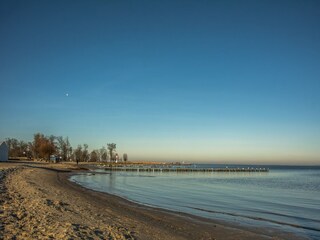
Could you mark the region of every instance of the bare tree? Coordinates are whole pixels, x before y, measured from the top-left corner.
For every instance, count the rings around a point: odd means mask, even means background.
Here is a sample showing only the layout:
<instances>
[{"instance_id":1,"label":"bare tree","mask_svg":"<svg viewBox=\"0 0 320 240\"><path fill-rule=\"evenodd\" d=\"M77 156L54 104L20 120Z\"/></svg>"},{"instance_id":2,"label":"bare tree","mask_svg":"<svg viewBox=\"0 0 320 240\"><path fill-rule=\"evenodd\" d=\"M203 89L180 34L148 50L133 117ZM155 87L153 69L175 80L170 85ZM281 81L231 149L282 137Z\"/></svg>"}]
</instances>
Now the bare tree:
<instances>
[{"instance_id":1,"label":"bare tree","mask_svg":"<svg viewBox=\"0 0 320 240\"><path fill-rule=\"evenodd\" d=\"M66 145L66 151L67 155L66 153L67 160L68 158L69 160L72 154L72 147L69 141L68 136L66 139L66 143L65 141Z\"/></svg>"},{"instance_id":2,"label":"bare tree","mask_svg":"<svg viewBox=\"0 0 320 240\"><path fill-rule=\"evenodd\" d=\"M103 148L99 149L100 160L103 161L107 161L107 151L105 147L101 147Z\"/></svg>"},{"instance_id":3,"label":"bare tree","mask_svg":"<svg viewBox=\"0 0 320 240\"><path fill-rule=\"evenodd\" d=\"M72 148L69 142L68 137L64 139L62 136L58 136L60 137L56 137L57 143L57 147L59 151L59 153L63 160L65 161L69 159L72 151Z\"/></svg>"},{"instance_id":4,"label":"bare tree","mask_svg":"<svg viewBox=\"0 0 320 240\"><path fill-rule=\"evenodd\" d=\"M36 133L35 135L34 133L34 139L33 143L32 148L34 155L35 158L39 158L40 156L41 138L42 140L44 137L44 135L40 133Z\"/></svg>"},{"instance_id":5,"label":"bare tree","mask_svg":"<svg viewBox=\"0 0 320 240\"><path fill-rule=\"evenodd\" d=\"M80 160L84 161L88 161L89 159L88 144L83 144L82 159Z\"/></svg>"},{"instance_id":6,"label":"bare tree","mask_svg":"<svg viewBox=\"0 0 320 240\"><path fill-rule=\"evenodd\" d=\"M98 160L98 154L94 149L90 154L90 161L93 162L97 162Z\"/></svg>"},{"instance_id":7,"label":"bare tree","mask_svg":"<svg viewBox=\"0 0 320 240\"><path fill-rule=\"evenodd\" d=\"M80 160L81 162L82 152L82 146L81 145L77 145L79 146L75 149L74 153L75 157L75 159L77 163L77 165Z\"/></svg>"},{"instance_id":8,"label":"bare tree","mask_svg":"<svg viewBox=\"0 0 320 240\"><path fill-rule=\"evenodd\" d=\"M116 149L116 144L114 143L108 143L107 146L108 152L109 150L110 159L111 161L116 160L114 158L114 154L113 154Z\"/></svg>"},{"instance_id":9,"label":"bare tree","mask_svg":"<svg viewBox=\"0 0 320 240\"><path fill-rule=\"evenodd\" d=\"M29 157L30 153L29 150L28 143L25 142L21 140L20 141L14 138L7 138L6 141L6 143L9 149L9 156L12 157Z\"/></svg>"}]
</instances>

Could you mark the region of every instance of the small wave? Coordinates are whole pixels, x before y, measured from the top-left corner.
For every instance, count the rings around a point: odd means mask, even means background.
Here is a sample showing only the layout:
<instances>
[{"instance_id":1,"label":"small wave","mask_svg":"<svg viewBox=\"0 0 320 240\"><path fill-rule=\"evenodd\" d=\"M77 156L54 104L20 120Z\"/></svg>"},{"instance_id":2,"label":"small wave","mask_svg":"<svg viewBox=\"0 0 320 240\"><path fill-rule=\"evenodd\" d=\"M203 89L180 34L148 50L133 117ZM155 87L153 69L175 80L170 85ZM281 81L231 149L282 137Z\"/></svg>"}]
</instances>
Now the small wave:
<instances>
[{"instance_id":1,"label":"small wave","mask_svg":"<svg viewBox=\"0 0 320 240\"><path fill-rule=\"evenodd\" d=\"M288 223L274 220L266 219L267 218L256 217L239 214L225 212L209 210L194 207L186 206L192 209L201 211L205 212L222 214L232 216L245 218L253 220L263 221L277 224L281 225L285 225L288 226L302 229L311 230L315 231L320 232L320 228L316 228L312 227L304 226L301 225Z\"/></svg>"},{"instance_id":2,"label":"small wave","mask_svg":"<svg viewBox=\"0 0 320 240\"><path fill-rule=\"evenodd\" d=\"M136 177L142 177L143 178L144 177L149 178L153 178L157 176L146 176L140 175Z\"/></svg>"},{"instance_id":3,"label":"small wave","mask_svg":"<svg viewBox=\"0 0 320 240\"><path fill-rule=\"evenodd\" d=\"M315 219L311 219L302 217L298 217L294 216L281 213L270 212L266 211L259 211L251 210L251 212L254 212L267 214L274 215L278 216L291 218L304 221L308 221L312 220L314 222L320 223L320 220Z\"/></svg>"}]
</instances>

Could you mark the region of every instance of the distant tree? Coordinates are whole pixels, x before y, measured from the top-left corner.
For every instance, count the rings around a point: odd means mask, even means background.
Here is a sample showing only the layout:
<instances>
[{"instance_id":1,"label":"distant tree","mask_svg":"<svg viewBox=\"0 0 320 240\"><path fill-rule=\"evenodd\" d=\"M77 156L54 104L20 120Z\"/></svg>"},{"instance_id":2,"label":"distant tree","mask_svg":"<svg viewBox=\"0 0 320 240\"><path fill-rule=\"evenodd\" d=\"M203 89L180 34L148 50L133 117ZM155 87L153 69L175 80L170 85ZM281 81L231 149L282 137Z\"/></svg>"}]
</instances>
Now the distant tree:
<instances>
[{"instance_id":1,"label":"distant tree","mask_svg":"<svg viewBox=\"0 0 320 240\"><path fill-rule=\"evenodd\" d=\"M113 160L115 160L114 151L115 153L116 148L116 144L114 143L108 143L107 146L108 151L109 151L110 158L111 162Z\"/></svg>"},{"instance_id":2,"label":"distant tree","mask_svg":"<svg viewBox=\"0 0 320 240\"><path fill-rule=\"evenodd\" d=\"M9 153L9 157L17 157L16 154L18 146L18 140L14 138L7 138L6 141L7 147L8 145Z\"/></svg>"},{"instance_id":3,"label":"distant tree","mask_svg":"<svg viewBox=\"0 0 320 240\"><path fill-rule=\"evenodd\" d=\"M47 139L49 139L50 142L55 143L55 140L58 138L56 136L52 135L48 136Z\"/></svg>"},{"instance_id":4,"label":"distant tree","mask_svg":"<svg viewBox=\"0 0 320 240\"><path fill-rule=\"evenodd\" d=\"M81 161L88 161L89 159L88 144L83 144L82 157Z\"/></svg>"},{"instance_id":5,"label":"distant tree","mask_svg":"<svg viewBox=\"0 0 320 240\"><path fill-rule=\"evenodd\" d=\"M18 155L21 156L26 157L27 155L28 147L28 143L25 142L21 140L19 142L18 151Z\"/></svg>"},{"instance_id":6,"label":"distant tree","mask_svg":"<svg viewBox=\"0 0 320 240\"><path fill-rule=\"evenodd\" d=\"M50 159L50 155L54 154L55 152L55 148L54 141L53 143L50 139L46 138L43 138L41 142L40 149L40 156L48 160Z\"/></svg>"},{"instance_id":7,"label":"distant tree","mask_svg":"<svg viewBox=\"0 0 320 240\"><path fill-rule=\"evenodd\" d=\"M103 161L107 161L108 158L107 153L108 152L104 152L101 157L102 162Z\"/></svg>"},{"instance_id":8,"label":"distant tree","mask_svg":"<svg viewBox=\"0 0 320 240\"><path fill-rule=\"evenodd\" d=\"M90 161L93 162L97 162L98 160L98 153L97 152L93 150L90 154Z\"/></svg>"},{"instance_id":9,"label":"distant tree","mask_svg":"<svg viewBox=\"0 0 320 240\"><path fill-rule=\"evenodd\" d=\"M63 158L61 159L65 161L68 160L70 157L72 152L72 148L69 142L68 137L64 139L62 136L58 136L60 137L56 137L57 142L57 146L59 153L59 155Z\"/></svg>"},{"instance_id":10,"label":"distant tree","mask_svg":"<svg viewBox=\"0 0 320 240\"><path fill-rule=\"evenodd\" d=\"M34 158L33 147L32 146L32 142L28 142L27 145L26 154L29 159L30 159Z\"/></svg>"},{"instance_id":11,"label":"distant tree","mask_svg":"<svg viewBox=\"0 0 320 240\"><path fill-rule=\"evenodd\" d=\"M94 152L95 152L97 160L95 161L101 161L101 157L100 154L99 149L94 149L90 154L90 162L91 160L91 153Z\"/></svg>"},{"instance_id":12,"label":"distant tree","mask_svg":"<svg viewBox=\"0 0 320 240\"><path fill-rule=\"evenodd\" d=\"M65 160L66 159L65 154L66 154L65 151L65 142L62 136L57 136L56 138L56 142L57 152L62 158L62 160Z\"/></svg>"},{"instance_id":13,"label":"distant tree","mask_svg":"<svg viewBox=\"0 0 320 240\"><path fill-rule=\"evenodd\" d=\"M25 142L20 140L20 141L14 138L7 138L6 141L6 143L9 149L9 156L12 157L26 157L28 152L28 143Z\"/></svg>"},{"instance_id":14,"label":"distant tree","mask_svg":"<svg viewBox=\"0 0 320 240\"><path fill-rule=\"evenodd\" d=\"M73 148L71 155L70 156L70 160L75 162L76 160L76 150L78 148L75 148L74 150Z\"/></svg>"},{"instance_id":15,"label":"distant tree","mask_svg":"<svg viewBox=\"0 0 320 240\"><path fill-rule=\"evenodd\" d=\"M107 151L105 147L101 147L103 148L99 149L100 161L107 161Z\"/></svg>"},{"instance_id":16,"label":"distant tree","mask_svg":"<svg viewBox=\"0 0 320 240\"><path fill-rule=\"evenodd\" d=\"M127 153L123 154L123 159L116 151L116 143L108 143L107 148L103 147L100 149L94 150L89 154L88 148L88 144L78 145L74 152L69 141L68 137L56 136L52 135L48 136L45 136L41 133L35 133L34 137L32 142L26 142L12 138L7 138L6 142L9 148L9 157L27 157L31 159L32 157L37 158L50 160L50 155L56 154L60 156L64 161L69 160L77 161L77 163L80 161L107 161L109 157L110 161L121 160L127 161L128 159Z\"/></svg>"},{"instance_id":17,"label":"distant tree","mask_svg":"<svg viewBox=\"0 0 320 240\"><path fill-rule=\"evenodd\" d=\"M82 146L80 145L78 145L74 152L74 156L77 163L77 165L80 160L81 162L82 152Z\"/></svg>"},{"instance_id":18,"label":"distant tree","mask_svg":"<svg viewBox=\"0 0 320 240\"><path fill-rule=\"evenodd\" d=\"M34 140L32 146L32 150L34 154L35 159L40 157L40 149L42 140L44 137L44 135L40 133L36 133L35 135L34 133Z\"/></svg>"},{"instance_id":19,"label":"distant tree","mask_svg":"<svg viewBox=\"0 0 320 240\"><path fill-rule=\"evenodd\" d=\"M67 154L66 153L67 160L71 157L72 153L72 147L69 141L68 137L67 136L66 140L65 144L66 142L66 152Z\"/></svg>"},{"instance_id":20,"label":"distant tree","mask_svg":"<svg viewBox=\"0 0 320 240\"><path fill-rule=\"evenodd\" d=\"M50 137L46 137L42 134L40 133L38 133L34 135L34 140L32 146L32 150L36 158L43 158L49 160L50 156L56 152L56 148L54 140L55 140L55 138L52 134Z\"/></svg>"}]
</instances>

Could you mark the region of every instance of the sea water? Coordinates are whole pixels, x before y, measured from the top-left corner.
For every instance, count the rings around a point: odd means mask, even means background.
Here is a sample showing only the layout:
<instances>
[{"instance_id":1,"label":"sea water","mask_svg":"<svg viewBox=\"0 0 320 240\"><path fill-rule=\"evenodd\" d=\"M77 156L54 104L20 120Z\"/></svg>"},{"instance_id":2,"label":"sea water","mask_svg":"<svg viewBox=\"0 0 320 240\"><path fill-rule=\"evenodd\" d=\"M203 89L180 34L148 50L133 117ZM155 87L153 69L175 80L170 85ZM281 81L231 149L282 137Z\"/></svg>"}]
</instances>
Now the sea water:
<instances>
[{"instance_id":1,"label":"sea water","mask_svg":"<svg viewBox=\"0 0 320 240\"><path fill-rule=\"evenodd\" d=\"M94 174L90 173L71 176L71 180L83 186L94 190L117 195L133 201L151 206L192 214L207 218L224 220L244 224L250 224L251 226L276 228L313 239L320 239L320 167L262 166L270 168L270 172L196 172L190 173L162 172L110 172L103 170L99 170ZM218 167L215 165L198 165L194 167Z\"/></svg>"}]
</instances>

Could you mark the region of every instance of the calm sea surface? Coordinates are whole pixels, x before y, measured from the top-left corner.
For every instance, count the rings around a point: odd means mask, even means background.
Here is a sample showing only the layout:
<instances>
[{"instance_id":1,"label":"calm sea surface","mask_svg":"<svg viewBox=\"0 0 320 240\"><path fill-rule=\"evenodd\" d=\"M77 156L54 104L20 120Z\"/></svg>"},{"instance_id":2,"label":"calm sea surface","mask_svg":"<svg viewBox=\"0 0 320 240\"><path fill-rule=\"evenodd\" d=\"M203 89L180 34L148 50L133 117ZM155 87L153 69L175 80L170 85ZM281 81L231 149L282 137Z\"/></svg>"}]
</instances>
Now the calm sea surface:
<instances>
[{"instance_id":1,"label":"calm sea surface","mask_svg":"<svg viewBox=\"0 0 320 240\"><path fill-rule=\"evenodd\" d=\"M320 239L320 167L267 166L271 171L267 173L201 173L164 173L158 172L154 173L146 172L108 172L104 170L97 170L95 174L90 173L71 176L71 180L85 187L98 191L114 194L139 203L171 210L184 212L208 218L225 220L237 223L253 225L259 227L263 226L276 228L314 239ZM224 167L224 166L200 164L194 167Z\"/></svg>"}]
</instances>

